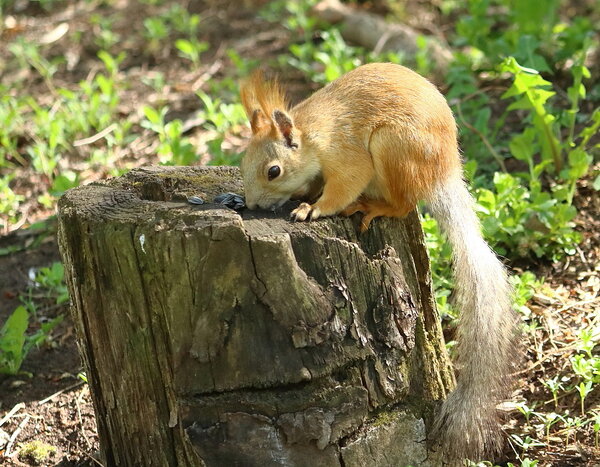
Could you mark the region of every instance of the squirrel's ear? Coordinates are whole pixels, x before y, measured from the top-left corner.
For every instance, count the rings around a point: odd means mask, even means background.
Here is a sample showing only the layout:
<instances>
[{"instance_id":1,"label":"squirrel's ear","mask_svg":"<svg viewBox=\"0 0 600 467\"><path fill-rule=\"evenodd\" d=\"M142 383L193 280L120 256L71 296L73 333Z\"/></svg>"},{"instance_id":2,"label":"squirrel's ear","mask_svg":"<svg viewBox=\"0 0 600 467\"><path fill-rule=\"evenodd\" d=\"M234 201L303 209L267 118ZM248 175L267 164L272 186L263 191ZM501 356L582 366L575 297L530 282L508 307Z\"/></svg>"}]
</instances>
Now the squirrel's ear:
<instances>
[{"instance_id":1,"label":"squirrel's ear","mask_svg":"<svg viewBox=\"0 0 600 467\"><path fill-rule=\"evenodd\" d=\"M272 117L280 133L284 138L288 147L293 148L297 148L298 146L295 136L294 126L290 116L286 113L280 110L275 110Z\"/></svg>"},{"instance_id":2,"label":"squirrel's ear","mask_svg":"<svg viewBox=\"0 0 600 467\"><path fill-rule=\"evenodd\" d=\"M260 131L267 127L271 123L264 113L259 109L255 109L252 113L251 120L250 118L250 123L253 134L257 134Z\"/></svg>"}]
</instances>

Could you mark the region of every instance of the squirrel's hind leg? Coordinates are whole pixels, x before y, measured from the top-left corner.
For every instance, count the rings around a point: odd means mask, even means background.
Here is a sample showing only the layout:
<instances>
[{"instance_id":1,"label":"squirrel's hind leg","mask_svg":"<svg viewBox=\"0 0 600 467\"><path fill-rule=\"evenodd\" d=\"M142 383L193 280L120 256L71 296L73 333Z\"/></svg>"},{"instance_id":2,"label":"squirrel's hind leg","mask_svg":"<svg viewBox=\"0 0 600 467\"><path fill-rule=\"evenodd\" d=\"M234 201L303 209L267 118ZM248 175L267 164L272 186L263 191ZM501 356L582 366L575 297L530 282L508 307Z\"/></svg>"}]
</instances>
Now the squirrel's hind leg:
<instances>
[{"instance_id":1,"label":"squirrel's hind leg","mask_svg":"<svg viewBox=\"0 0 600 467\"><path fill-rule=\"evenodd\" d=\"M362 197L357 200L349 205L343 210L340 212L340 216L349 217L358 212L366 212L367 208L367 201Z\"/></svg>"},{"instance_id":2,"label":"squirrel's hind leg","mask_svg":"<svg viewBox=\"0 0 600 467\"><path fill-rule=\"evenodd\" d=\"M397 207L384 200L374 200L361 198L350 205L341 212L341 215L349 216L357 212L362 212L364 215L361 221L360 231L364 232L368 229L371 222L374 218L383 216L388 217L403 217L405 216L414 209L415 205L408 203L401 203Z\"/></svg>"}]
</instances>

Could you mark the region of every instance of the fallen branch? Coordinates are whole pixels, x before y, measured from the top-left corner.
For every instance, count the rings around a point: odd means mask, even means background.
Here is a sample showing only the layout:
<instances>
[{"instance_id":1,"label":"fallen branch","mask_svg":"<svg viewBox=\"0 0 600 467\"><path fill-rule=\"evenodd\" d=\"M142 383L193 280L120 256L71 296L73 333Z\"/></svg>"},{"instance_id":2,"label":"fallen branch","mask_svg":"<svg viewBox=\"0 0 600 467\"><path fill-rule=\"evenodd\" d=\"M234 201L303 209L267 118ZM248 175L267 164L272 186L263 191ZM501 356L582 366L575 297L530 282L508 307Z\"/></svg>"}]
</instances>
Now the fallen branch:
<instances>
[{"instance_id":1,"label":"fallen branch","mask_svg":"<svg viewBox=\"0 0 600 467\"><path fill-rule=\"evenodd\" d=\"M91 144L103 138L113 131L117 128L117 124L113 123L103 130L96 134L92 136L87 138L74 141L73 146L76 147Z\"/></svg>"},{"instance_id":2,"label":"fallen branch","mask_svg":"<svg viewBox=\"0 0 600 467\"><path fill-rule=\"evenodd\" d=\"M391 51L401 54L405 59L408 65L415 65L417 56L421 51L419 44L419 37L426 37L425 52L432 67L433 79L439 79L443 77L452 58L452 54L449 48L438 39L431 36L425 36L407 25L396 23L389 23L379 16L366 12L353 9L337 0L322 0L313 9L313 15L322 20L340 26L342 35L345 39L371 50L379 52Z\"/></svg>"}]
</instances>

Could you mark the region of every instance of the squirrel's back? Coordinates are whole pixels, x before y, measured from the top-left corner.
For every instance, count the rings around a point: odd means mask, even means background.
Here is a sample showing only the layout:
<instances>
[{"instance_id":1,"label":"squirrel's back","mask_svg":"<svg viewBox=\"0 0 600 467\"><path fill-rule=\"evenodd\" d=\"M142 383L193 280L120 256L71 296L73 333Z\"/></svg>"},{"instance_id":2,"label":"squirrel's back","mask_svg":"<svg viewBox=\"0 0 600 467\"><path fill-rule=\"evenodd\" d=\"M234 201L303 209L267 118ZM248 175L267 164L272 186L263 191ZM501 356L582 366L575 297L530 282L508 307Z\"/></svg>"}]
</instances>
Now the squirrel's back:
<instances>
[{"instance_id":1,"label":"squirrel's back","mask_svg":"<svg viewBox=\"0 0 600 467\"><path fill-rule=\"evenodd\" d=\"M375 63L358 67L316 92L307 99L291 109L292 118L303 133L306 152L313 152L325 168L350 162L351 153L359 153L371 158L375 174L365 193L376 198L384 198L391 203L402 202L405 206L401 210L411 209L448 178L455 176L460 177L461 167L455 120L444 97L433 84L415 72L403 66L389 63Z\"/></svg>"},{"instance_id":2,"label":"squirrel's back","mask_svg":"<svg viewBox=\"0 0 600 467\"><path fill-rule=\"evenodd\" d=\"M339 129L346 127L352 131L364 134L384 125L410 126L417 130L428 131L432 126L456 136L456 128L452 113L444 97L432 83L417 73L403 66L390 63L374 63L361 66L347 73L318 91L292 109L291 113L299 127L313 127L321 129L320 133L324 134L333 125Z\"/></svg>"}]
</instances>

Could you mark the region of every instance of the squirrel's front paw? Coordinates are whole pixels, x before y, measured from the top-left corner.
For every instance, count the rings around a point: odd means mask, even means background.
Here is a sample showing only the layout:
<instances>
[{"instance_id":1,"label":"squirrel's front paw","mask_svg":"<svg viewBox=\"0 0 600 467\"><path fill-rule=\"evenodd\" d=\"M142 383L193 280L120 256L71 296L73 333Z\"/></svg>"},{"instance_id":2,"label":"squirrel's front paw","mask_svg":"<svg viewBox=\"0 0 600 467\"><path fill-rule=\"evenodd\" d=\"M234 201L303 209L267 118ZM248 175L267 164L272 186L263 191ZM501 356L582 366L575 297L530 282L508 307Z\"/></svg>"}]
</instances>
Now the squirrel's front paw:
<instances>
[{"instance_id":1,"label":"squirrel's front paw","mask_svg":"<svg viewBox=\"0 0 600 467\"><path fill-rule=\"evenodd\" d=\"M309 204L304 202L300 204L297 208L293 210L291 214L291 218L296 221L314 220L320 217L320 209Z\"/></svg>"}]
</instances>

